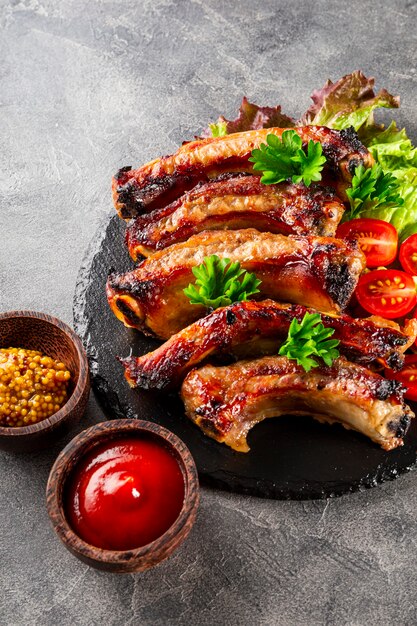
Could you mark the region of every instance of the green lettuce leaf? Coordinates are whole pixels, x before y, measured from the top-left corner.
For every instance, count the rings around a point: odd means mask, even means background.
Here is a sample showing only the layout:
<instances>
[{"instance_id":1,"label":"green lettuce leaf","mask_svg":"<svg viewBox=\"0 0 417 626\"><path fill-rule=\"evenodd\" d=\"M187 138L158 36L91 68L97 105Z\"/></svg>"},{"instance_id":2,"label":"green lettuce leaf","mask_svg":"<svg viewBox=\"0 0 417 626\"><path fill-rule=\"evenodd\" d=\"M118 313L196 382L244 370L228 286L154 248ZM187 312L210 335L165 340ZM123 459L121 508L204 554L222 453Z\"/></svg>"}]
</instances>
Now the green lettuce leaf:
<instances>
[{"instance_id":1,"label":"green lettuce leaf","mask_svg":"<svg viewBox=\"0 0 417 626\"><path fill-rule=\"evenodd\" d=\"M397 229L402 241L416 231L417 223L417 167L414 166L407 169L393 171L393 173L400 182L400 195L404 200L404 204L391 218L391 222Z\"/></svg>"},{"instance_id":2,"label":"green lettuce leaf","mask_svg":"<svg viewBox=\"0 0 417 626\"><path fill-rule=\"evenodd\" d=\"M417 166L417 148L413 147L411 141L407 136L405 129L399 130L394 122L391 122L390 126L384 130L377 129L371 127L363 137L363 141L376 160L379 162L384 170L391 171L401 169L406 169L412 166Z\"/></svg>"},{"instance_id":3,"label":"green lettuce leaf","mask_svg":"<svg viewBox=\"0 0 417 626\"><path fill-rule=\"evenodd\" d=\"M211 123L209 124L209 128L211 132L211 136L214 137L218 137L227 135L227 123L224 121L220 121L220 120L216 123Z\"/></svg>"},{"instance_id":4,"label":"green lettuce leaf","mask_svg":"<svg viewBox=\"0 0 417 626\"><path fill-rule=\"evenodd\" d=\"M365 124L373 124L373 111L378 108L399 108L399 97L390 95L384 88L376 95L374 91L374 78L368 78L359 70L345 76L333 84L329 79L322 89L314 91L311 97L314 102L298 122L303 125L322 125L339 130L353 126L357 132Z\"/></svg>"},{"instance_id":5,"label":"green lettuce leaf","mask_svg":"<svg viewBox=\"0 0 417 626\"><path fill-rule=\"evenodd\" d=\"M295 127L295 121L281 112L281 106L271 107L261 107L248 101L246 97L243 97L237 118L233 120L227 120L224 116L220 116L215 124L209 124L208 128L203 131L202 137L213 137L251 130L274 127L287 128Z\"/></svg>"},{"instance_id":6,"label":"green lettuce leaf","mask_svg":"<svg viewBox=\"0 0 417 626\"><path fill-rule=\"evenodd\" d=\"M387 129L381 130L369 128L363 141L382 168L384 173L389 173L397 179L399 185L398 192L405 203L398 209L394 208L376 209L364 213L364 217L372 217L390 222L397 228L401 241L417 231L417 149L413 146L404 129L398 130L393 121Z\"/></svg>"},{"instance_id":7,"label":"green lettuce leaf","mask_svg":"<svg viewBox=\"0 0 417 626\"><path fill-rule=\"evenodd\" d=\"M394 202L381 202L372 207L372 202L368 202L370 208L361 211L361 216L380 219L390 222L397 228L401 241L417 231L417 149L413 146L404 129L399 130L393 121L388 128L375 123L374 111L379 108L399 108L399 97L391 95L385 88L374 94L374 78L368 78L360 71L356 71L333 83L329 80L323 88L312 93L313 104L298 123L313 125L325 125L336 130L353 126L358 133L360 139L372 154L376 162L382 169L383 174L388 174L395 178L398 184L396 190L404 203L400 206Z\"/></svg>"}]
</instances>

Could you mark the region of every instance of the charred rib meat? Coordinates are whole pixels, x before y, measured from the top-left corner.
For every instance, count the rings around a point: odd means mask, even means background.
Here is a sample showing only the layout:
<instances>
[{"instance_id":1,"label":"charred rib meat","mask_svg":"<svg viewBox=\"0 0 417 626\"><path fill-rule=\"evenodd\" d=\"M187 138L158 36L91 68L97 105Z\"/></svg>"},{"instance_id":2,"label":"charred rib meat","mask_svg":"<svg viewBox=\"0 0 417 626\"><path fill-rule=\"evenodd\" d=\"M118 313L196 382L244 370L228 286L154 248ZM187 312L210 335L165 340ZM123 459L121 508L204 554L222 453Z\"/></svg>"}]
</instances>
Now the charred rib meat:
<instances>
[{"instance_id":1,"label":"charred rib meat","mask_svg":"<svg viewBox=\"0 0 417 626\"><path fill-rule=\"evenodd\" d=\"M253 173L252 165L248 160L253 149L264 143L268 134L282 135L284 128L270 128L231 134L223 137L202 139L184 144L175 154L157 159L135 170L125 166L115 175L112 185L114 204L120 216L125 219L135 217L172 202L200 182L205 182L227 172L240 172ZM356 166L362 163L369 166L373 161L371 155L361 143L353 129L338 131L319 126L305 126L292 129L298 133L304 142L311 140L322 144L328 167L334 173L340 173L343 179L350 181Z\"/></svg>"},{"instance_id":2,"label":"charred rib meat","mask_svg":"<svg viewBox=\"0 0 417 626\"><path fill-rule=\"evenodd\" d=\"M253 301L239 302L215 311L179 332L154 351L139 357L132 356L121 360L125 370L126 379L132 387L153 388L178 387L187 373L211 356L219 354L245 356L277 353L280 342L285 339L292 319L302 320L306 312L315 312L301 305L280 304L270 300L257 302ZM380 326L370 319L354 319L346 315L339 316L322 314L322 324L335 330L333 338L340 340L339 351L354 361L364 364L376 361L385 366L397 369L403 365L403 354L409 345L415 341L417 330L417 320L410 321L410 325L402 331L398 328Z\"/></svg>"},{"instance_id":3,"label":"charred rib meat","mask_svg":"<svg viewBox=\"0 0 417 626\"><path fill-rule=\"evenodd\" d=\"M139 255L147 256L172 244L184 241L193 235L204 230L237 229L253 227L260 231L285 234L328 236L334 236L345 207L330 187L313 186L309 188L302 184L283 183L276 185L263 185L258 176L238 175L199 185L168 206L137 218L127 230L126 240L130 255L135 261Z\"/></svg>"},{"instance_id":4,"label":"charred rib meat","mask_svg":"<svg viewBox=\"0 0 417 626\"><path fill-rule=\"evenodd\" d=\"M314 369L307 373L300 366L284 357L265 357L261 359L239 362L230 366L216 367L208 365L189 373L183 384L181 393L188 417L202 429L204 433L238 451L245 452L249 450L246 438L249 430L256 424L269 417L284 415L311 415L321 422L340 423L348 429L359 431L387 451L402 445L404 436L414 414L402 400L403 390L400 383L387 380L359 365L350 363L341 357L335 361L332 366Z\"/></svg>"},{"instance_id":5,"label":"charred rib meat","mask_svg":"<svg viewBox=\"0 0 417 626\"><path fill-rule=\"evenodd\" d=\"M338 312L348 303L365 263L364 256L355 245L338 239L311 237L286 237L282 235L259 232L253 229L232 231L208 231L195 235L185 242L173 245L145 260L135 270L123 275L110 275L107 284L107 295L110 306L117 317L127 325L165 339L187 326L207 313L203 306L191 304L182 290L193 280L192 268L202 263L205 257L216 253L219 257L241 262L243 268L256 274L261 281L259 299L267 298L303 304L324 312Z\"/></svg>"}]
</instances>

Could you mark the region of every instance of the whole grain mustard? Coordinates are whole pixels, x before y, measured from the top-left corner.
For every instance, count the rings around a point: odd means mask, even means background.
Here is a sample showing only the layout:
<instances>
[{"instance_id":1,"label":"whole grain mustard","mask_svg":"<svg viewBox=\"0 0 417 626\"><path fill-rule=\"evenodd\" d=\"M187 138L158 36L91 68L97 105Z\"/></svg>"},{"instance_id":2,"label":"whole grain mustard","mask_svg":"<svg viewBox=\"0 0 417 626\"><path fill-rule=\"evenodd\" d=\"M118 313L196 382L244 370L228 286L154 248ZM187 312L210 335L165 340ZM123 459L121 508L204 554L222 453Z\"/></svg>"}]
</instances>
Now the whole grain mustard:
<instances>
[{"instance_id":1,"label":"whole grain mustard","mask_svg":"<svg viewBox=\"0 0 417 626\"><path fill-rule=\"evenodd\" d=\"M24 426L36 423L49 417L58 411L65 404L68 394L68 386L71 376L65 364L48 357L37 351L18 348L0 349L0 425L10 427Z\"/></svg>"}]
</instances>

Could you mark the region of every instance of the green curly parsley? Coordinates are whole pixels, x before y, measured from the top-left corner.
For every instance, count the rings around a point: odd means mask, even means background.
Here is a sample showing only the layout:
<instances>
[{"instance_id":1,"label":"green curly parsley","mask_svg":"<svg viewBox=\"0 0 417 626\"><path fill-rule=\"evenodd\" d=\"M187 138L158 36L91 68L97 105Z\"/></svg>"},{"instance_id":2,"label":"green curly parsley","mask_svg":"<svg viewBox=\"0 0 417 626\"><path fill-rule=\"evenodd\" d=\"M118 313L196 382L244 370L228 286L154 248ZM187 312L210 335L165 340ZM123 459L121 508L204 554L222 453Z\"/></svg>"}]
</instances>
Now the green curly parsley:
<instances>
[{"instance_id":1,"label":"green curly parsley","mask_svg":"<svg viewBox=\"0 0 417 626\"><path fill-rule=\"evenodd\" d=\"M191 283L183 290L185 295L189 298L191 304L199 304L211 309L229 305L234 302L247 300L251 296L259 292L258 286L262 283L254 274L242 269L239 262L232 263L229 259L225 258L221 259L216 254L205 258L202 264L192 269L193 273L196 278L195 283Z\"/></svg>"},{"instance_id":2,"label":"green curly parsley","mask_svg":"<svg viewBox=\"0 0 417 626\"><path fill-rule=\"evenodd\" d=\"M389 173L384 174L382 168L379 164L375 164L370 168L365 169L362 164L355 168L355 173L352 179L352 186L345 191L350 201L350 210L346 211L344 218L345 221L357 218L364 213L377 209L383 209L401 206L404 202L399 193L399 184L395 177Z\"/></svg>"},{"instance_id":3,"label":"green curly parsley","mask_svg":"<svg viewBox=\"0 0 417 626\"><path fill-rule=\"evenodd\" d=\"M297 362L307 373L313 368L319 367L320 364L317 359L321 359L327 366L331 365L335 359L339 357L339 352L337 348L340 342L338 339L329 339L334 333L334 329L326 328L321 322L321 316L317 313L312 314L307 312L300 323L294 318L291 323L286 341L281 347L279 351L279 355L284 356Z\"/></svg>"},{"instance_id":4,"label":"green curly parsley","mask_svg":"<svg viewBox=\"0 0 417 626\"><path fill-rule=\"evenodd\" d=\"M322 145L311 140L307 144L307 153L302 147L302 140L294 130L285 130L280 138L273 134L268 134L266 138L266 144L261 144L259 148L252 151L249 161L254 164L253 170L264 172L260 181L264 184L275 184L290 179L295 183L303 182L308 187L312 181L321 181L321 172L327 159L322 154Z\"/></svg>"}]
</instances>

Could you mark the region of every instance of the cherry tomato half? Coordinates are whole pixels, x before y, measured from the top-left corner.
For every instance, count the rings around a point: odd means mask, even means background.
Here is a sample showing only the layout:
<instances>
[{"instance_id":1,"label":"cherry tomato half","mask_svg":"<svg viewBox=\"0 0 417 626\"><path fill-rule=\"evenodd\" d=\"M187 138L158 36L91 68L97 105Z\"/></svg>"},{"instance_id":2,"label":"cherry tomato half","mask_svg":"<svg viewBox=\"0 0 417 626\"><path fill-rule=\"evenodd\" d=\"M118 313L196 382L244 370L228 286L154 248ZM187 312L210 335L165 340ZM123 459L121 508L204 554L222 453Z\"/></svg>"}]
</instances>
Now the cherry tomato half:
<instances>
[{"instance_id":1,"label":"cherry tomato half","mask_svg":"<svg viewBox=\"0 0 417 626\"><path fill-rule=\"evenodd\" d=\"M405 363L403 369L399 372L394 372L388 369L385 370L385 377L391 380L396 380L402 383L407 389L405 397L411 400L417 401L417 355L415 354L405 356Z\"/></svg>"},{"instance_id":2,"label":"cherry tomato half","mask_svg":"<svg viewBox=\"0 0 417 626\"><path fill-rule=\"evenodd\" d=\"M339 225L335 236L349 240L357 239L360 248L366 256L366 263L369 268L388 265L394 261L396 257L398 245L398 233L394 226L389 223L382 220L367 218L358 218Z\"/></svg>"},{"instance_id":3,"label":"cherry tomato half","mask_svg":"<svg viewBox=\"0 0 417 626\"><path fill-rule=\"evenodd\" d=\"M417 275L417 233L407 238L400 247L399 258L401 265L406 272L412 275Z\"/></svg>"},{"instance_id":4,"label":"cherry tomato half","mask_svg":"<svg viewBox=\"0 0 417 626\"><path fill-rule=\"evenodd\" d=\"M359 280L356 290L356 295L359 302L364 309L372 314L381 316L389 319L393 319L401 317L408 313L415 305L417 301L416 288L412 277L404 272L392 269L393 270L374 270L362 275Z\"/></svg>"}]
</instances>

